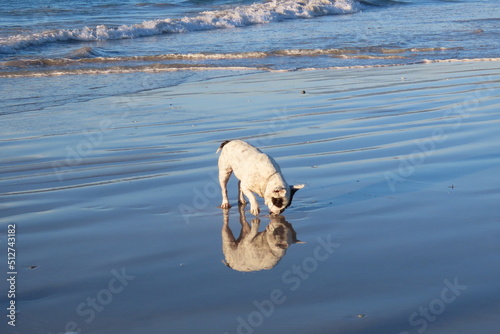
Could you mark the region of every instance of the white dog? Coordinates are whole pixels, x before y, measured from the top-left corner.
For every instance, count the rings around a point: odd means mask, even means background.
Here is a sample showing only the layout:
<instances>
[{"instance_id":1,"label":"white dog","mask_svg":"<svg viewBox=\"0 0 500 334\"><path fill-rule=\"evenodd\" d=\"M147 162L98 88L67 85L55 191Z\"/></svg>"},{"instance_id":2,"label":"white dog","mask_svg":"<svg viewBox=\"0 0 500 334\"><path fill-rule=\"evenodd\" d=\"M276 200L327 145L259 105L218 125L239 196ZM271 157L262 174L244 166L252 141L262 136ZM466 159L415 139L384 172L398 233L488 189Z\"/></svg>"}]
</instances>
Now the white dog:
<instances>
[{"instance_id":1,"label":"white dog","mask_svg":"<svg viewBox=\"0 0 500 334\"><path fill-rule=\"evenodd\" d=\"M251 205L250 210L253 215L258 216L260 209L253 192L264 198L265 202L272 214L281 214L286 208L290 206L294 195L297 190L303 188L305 185L297 185L291 186L287 184L276 161L253 146L241 140L224 141L216 152L222 151L218 161L219 173L219 180L222 191L222 201L221 208L226 209L230 207L227 194L227 183L232 173L239 179L238 187L239 197L239 203L243 204L247 203L243 195L247 197Z\"/></svg>"}]
</instances>

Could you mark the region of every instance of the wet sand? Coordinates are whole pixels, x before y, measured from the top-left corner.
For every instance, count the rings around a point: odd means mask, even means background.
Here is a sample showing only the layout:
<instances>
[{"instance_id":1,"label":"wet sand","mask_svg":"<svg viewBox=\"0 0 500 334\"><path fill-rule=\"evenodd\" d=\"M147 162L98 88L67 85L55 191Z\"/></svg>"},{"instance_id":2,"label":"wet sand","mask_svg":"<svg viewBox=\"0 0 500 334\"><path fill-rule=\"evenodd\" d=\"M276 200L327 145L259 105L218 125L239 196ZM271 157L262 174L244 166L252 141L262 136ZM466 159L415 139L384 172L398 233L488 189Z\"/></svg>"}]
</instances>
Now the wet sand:
<instances>
[{"instance_id":1,"label":"wet sand","mask_svg":"<svg viewBox=\"0 0 500 334\"><path fill-rule=\"evenodd\" d=\"M172 88L55 107L30 114L5 116L2 124L0 176L1 243L7 245L7 224L16 224L16 297L0 296L3 305L16 301L16 327L9 326L5 306L0 327L3 333L377 333L494 333L500 326L498 295L500 287L500 182L500 63L495 61L420 64L396 67L252 74L181 85ZM233 177L228 187L233 207L228 213L218 208L221 200L217 179L217 149L222 140L242 138L276 158L290 184L306 183L280 221L261 214L259 220L236 206L236 183ZM239 237L241 229L257 229L262 233L278 227L294 240L280 253L273 254L260 271L235 271L237 258L223 252L223 243ZM253 244L265 253L273 250Z\"/></svg>"}]
</instances>

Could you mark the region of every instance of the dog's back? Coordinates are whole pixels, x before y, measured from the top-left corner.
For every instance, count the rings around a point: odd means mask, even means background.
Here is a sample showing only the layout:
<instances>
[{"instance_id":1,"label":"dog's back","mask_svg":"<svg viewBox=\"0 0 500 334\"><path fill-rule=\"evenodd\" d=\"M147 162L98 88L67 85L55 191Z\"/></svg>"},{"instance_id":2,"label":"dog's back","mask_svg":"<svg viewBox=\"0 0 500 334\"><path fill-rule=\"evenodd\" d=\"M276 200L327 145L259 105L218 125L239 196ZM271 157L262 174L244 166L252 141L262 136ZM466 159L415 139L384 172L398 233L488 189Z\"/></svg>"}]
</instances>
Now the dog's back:
<instances>
[{"instance_id":1,"label":"dog's back","mask_svg":"<svg viewBox=\"0 0 500 334\"><path fill-rule=\"evenodd\" d=\"M242 181L248 176L253 175L255 179L258 173L259 174L257 178L266 178L271 174L276 172L281 173L280 167L273 158L264 153L257 148L241 140L234 140L230 141L226 141L221 144L217 152L222 151L219 160L219 168L230 168L235 174L238 179Z\"/></svg>"}]
</instances>

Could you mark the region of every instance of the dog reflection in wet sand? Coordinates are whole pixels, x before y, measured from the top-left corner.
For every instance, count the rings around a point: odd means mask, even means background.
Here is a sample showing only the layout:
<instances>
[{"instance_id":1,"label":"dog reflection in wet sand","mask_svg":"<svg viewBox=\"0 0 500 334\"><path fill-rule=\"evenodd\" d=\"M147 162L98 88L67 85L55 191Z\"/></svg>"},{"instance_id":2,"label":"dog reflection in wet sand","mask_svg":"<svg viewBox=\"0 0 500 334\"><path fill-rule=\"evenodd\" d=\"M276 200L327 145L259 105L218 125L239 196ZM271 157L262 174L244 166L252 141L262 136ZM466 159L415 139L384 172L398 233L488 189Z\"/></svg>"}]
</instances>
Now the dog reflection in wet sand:
<instances>
[{"instance_id":1,"label":"dog reflection in wet sand","mask_svg":"<svg viewBox=\"0 0 500 334\"><path fill-rule=\"evenodd\" d=\"M303 243L296 238L296 233L291 224L288 223L282 215L271 215L269 223L264 231L258 231L261 220L257 218L252 219L251 227L246 220L244 209L246 205L239 205L239 209L241 228L241 233L236 240L229 226L229 209L224 209L223 213L222 242L226 265L234 270L246 272L272 269L276 265L286 253L287 248L292 244L297 243Z\"/></svg>"}]
</instances>

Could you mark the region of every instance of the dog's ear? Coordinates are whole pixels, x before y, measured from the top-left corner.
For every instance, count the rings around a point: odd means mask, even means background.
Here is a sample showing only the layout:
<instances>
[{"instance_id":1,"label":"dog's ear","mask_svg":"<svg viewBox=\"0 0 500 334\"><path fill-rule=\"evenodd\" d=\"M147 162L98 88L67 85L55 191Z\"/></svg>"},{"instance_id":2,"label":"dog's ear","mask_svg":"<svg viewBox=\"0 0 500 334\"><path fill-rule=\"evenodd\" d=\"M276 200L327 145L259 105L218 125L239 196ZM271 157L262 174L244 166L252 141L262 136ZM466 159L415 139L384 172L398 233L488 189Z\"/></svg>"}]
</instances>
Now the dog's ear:
<instances>
[{"instance_id":1,"label":"dog's ear","mask_svg":"<svg viewBox=\"0 0 500 334\"><path fill-rule=\"evenodd\" d=\"M301 185L295 185L291 186L291 191L292 195L300 189L304 188L306 186L303 184L299 184Z\"/></svg>"}]
</instances>

